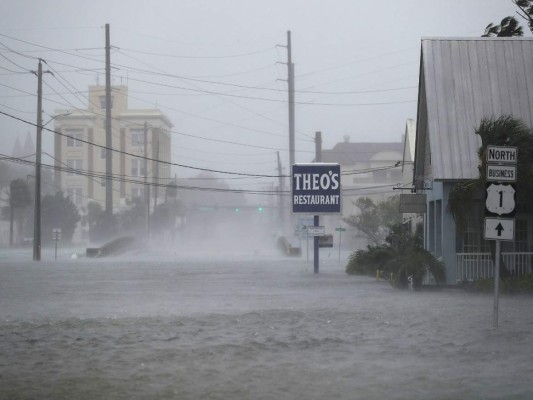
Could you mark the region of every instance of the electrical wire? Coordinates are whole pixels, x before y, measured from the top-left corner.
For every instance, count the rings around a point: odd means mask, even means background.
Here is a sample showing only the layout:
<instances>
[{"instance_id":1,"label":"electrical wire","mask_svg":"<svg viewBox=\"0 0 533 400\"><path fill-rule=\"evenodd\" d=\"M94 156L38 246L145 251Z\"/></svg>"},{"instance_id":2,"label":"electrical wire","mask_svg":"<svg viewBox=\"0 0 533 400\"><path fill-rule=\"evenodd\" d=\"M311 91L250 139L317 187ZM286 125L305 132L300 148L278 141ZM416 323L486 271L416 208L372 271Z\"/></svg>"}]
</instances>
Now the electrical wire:
<instances>
[{"instance_id":1,"label":"electrical wire","mask_svg":"<svg viewBox=\"0 0 533 400\"><path fill-rule=\"evenodd\" d=\"M277 175L253 174L228 171L224 171L212 169L195 167L177 163L173 163L169 161L159 160L150 157L146 157L112 148L82 139L81 139L41 126L42 129L64 137L70 138L77 141L117 153L122 154L141 159L145 159L148 161L158 162L163 164L207 172L211 172L232 175L256 177L277 178ZM2 111L0 109L0 113L11 118L30 125L37 127L37 124L31 122Z\"/></svg>"}]
</instances>

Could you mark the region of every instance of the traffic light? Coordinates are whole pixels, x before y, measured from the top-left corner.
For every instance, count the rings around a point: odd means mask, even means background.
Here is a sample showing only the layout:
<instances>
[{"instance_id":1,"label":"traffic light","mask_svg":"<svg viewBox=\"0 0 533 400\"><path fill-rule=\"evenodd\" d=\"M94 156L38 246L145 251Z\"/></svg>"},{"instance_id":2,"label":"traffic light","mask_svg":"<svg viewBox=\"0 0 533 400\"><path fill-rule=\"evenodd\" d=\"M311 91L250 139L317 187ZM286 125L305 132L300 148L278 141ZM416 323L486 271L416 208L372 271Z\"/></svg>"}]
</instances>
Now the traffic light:
<instances>
[{"instance_id":1,"label":"traffic light","mask_svg":"<svg viewBox=\"0 0 533 400\"><path fill-rule=\"evenodd\" d=\"M241 210L239 208L235 208L234 210L235 212L239 212Z\"/></svg>"},{"instance_id":2,"label":"traffic light","mask_svg":"<svg viewBox=\"0 0 533 400\"><path fill-rule=\"evenodd\" d=\"M264 208L260 206L261 207L259 207L256 209L260 212L263 212Z\"/></svg>"}]
</instances>

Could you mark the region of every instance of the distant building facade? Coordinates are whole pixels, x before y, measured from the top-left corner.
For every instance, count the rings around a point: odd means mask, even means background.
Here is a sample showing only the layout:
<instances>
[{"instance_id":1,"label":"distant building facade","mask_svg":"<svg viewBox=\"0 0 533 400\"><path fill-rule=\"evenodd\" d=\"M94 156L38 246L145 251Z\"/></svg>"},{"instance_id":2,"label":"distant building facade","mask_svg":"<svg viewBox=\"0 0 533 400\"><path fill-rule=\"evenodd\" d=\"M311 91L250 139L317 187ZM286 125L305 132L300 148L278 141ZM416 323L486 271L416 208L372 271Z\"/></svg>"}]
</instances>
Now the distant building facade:
<instances>
[{"instance_id":1,"label":"distant building facade","mask_svg":"<svg viewBox=\"0 0 533 400\"><path fill-rule=\"evenodd\" d=\"M365 243L364 238L353 228L347 227L342 219L352 215L357 215L360 211L354 204L359 197L369 197L376 202L382 201L395 194L392 189L401 186L403 178L402 166L404 158L404 145L401 141L377 143L373 142L350 142L349 137L345 135L344 142L336 144L331 150L322 150L322 162L340 164L341 168L342 200L342 215L323 216L323 222L326 226L326 233L336 234L335 228L340 227L348 228L348 233L353 237L351 241L344 239L346 246L354 246L354 241Z\"/></svg>"},{"instance_id":2,"label":"distant building facade","mask_svg":"<svg viewBox=\"0 0 533 400\"><path fill-rule=\"evenodd\" d=\"M113 211L117 212L130 200L144 197L146 188L143 182L146 174L148 182L164 184L168 183L171 177L170 165L153 161L146 161L142 158L146 149L148 158L171 162L171 139L170 130L173 126L167 116L157 109L128 109L128 94L126 86L113 86L111 98L112 102L112 149L117 150L112 152L112 172L116 179L111 182L113 189ZM54 131L61 133L55 135L54 151L56 169L54 179L56 190L62 190L78 207L83 214L88 201L97 201L105 209L106 178L106 144L105 117L106 105L105 86L89 86L88 109L55 110ZM156 202L164 196L164 190L153 187L150 191L151 202ZM145 144L144 131L145 122L147 127L147 139Z\"/></svg>"}]
</instances>

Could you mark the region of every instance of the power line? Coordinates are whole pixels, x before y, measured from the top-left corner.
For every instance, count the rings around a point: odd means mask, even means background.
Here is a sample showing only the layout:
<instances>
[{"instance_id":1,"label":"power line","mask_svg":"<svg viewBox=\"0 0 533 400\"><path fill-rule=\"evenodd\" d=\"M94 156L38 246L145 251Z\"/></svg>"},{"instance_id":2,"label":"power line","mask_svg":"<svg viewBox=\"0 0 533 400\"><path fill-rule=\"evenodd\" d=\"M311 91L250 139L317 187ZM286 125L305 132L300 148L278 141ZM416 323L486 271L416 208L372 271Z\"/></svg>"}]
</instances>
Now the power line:
<instances>
[{"instance_id":1,"label":"power line","mask_svg":"<svg viewBox=\"0 0 533 400\"><path fill-rule=\"evenodd\" d=\"M118 153L141 159L145 159L148 161L158 162L163 164L207 172L211 172L232 175L256 177L260 177L277 178L277 175L251 174L245 173L241 173L204 168L195 167L167 161L142 156L101 145L82 139L77 138L42 126L43 129L61 136L73 139L73 140ZM11 118L30 125L37 127L37 124L31 122L2 111L0 109L0 113Z\"/></svg>"},{"instance_id":2,"label":"power line","mask_svg":"<svg viewBox=\"0 0 533 400\"><path fill-rule=\"evenodd\" d=\"M155 183L154 182L146 183L145 182L119 175L112 175L110 179L117 181L147 186L167 187L172 186L178 189L204 191L246 194L267 195L277 195L281 194L287 196L291 194L291 191L281 190L253 190L239 189L189 186L184 185ZM84 176L97 178L106 177L105 173L96 173L85 170L61 167L47 164L42 164L43 167L64 172L69 172ZM343 194L350 192L365 190L376 189L388 187L400 186L402 183L397 183L391 184L364 187L347 189L342 189ZM1 160L29 165L35 165L35 162L15 157L11 157L6 155L0 154ZM384 192L375 192L379 194Z\"/></svg>"},{"instance_id":3,"label":"power line","mask_svg":"<svg viewBox=\"0 0 533 400\"><path fill-rule=\"evenodd\" d=\"M115 63L113 65L123 68L128 68L133 71L147 73L166 77L170 77L178 79L197 82L233 87L244 89L269 91L276 92L283 92L284 90L277 88L271 88L259 86L252 86L215 81L184 76L162 72L157 72L140 69ZM332 95L330 94L342 95L357 94L374 93L404 90L416 88L418 86L409 86L411 87L406 87L382 89L353 91L319 91L295 90L296 93L308 94L325 94ZM138 62L149 65L132 57L131 58Z\"/></svg>"},{"instance_id":4,"label":"power line","mask_svg":"<svg viewBox=\"0 0 533 400\"><path fill-rule=\"evenodd\" d=\"M280 103L286 103L289 101L269 98L265 98L250 96L239 95L228 93L211 91L202 89L188 88L180 86L148 81L129 77L128 79L137 82L159 86L207 94L244 99ZM401 101L367 103L329 103L309 102L295 101L295 104L302 105L325 106L353 107L366 106L375 106L399 104L416 102L418 100L403 100Z\"/></svg>"},{"instance_id":5,"label":"power line","mask_svg":"<svg viewBox=\"0 0 533 400\"><path fill-rule=\"evenodd\" d=\"M146 182L119 175L112 175L109 179L116 181L154 187L167 187L171 186L179 189L217 192L252 194L279 195L279 191L273 190L252 190L224 188L204 187L178 185L173 183L171 184L167 184L151 182ZM106 178L109 176L104 173L97 173L86 170L76 169L46 164L42 163L42 167L63 172L75 173L75 174L88 177L99 178ZM6 155L0 154L1 160L29 165L35 165L35 162L15 157L11 157Z\"/></svg>"},{"instance_id":6,"label":"power line","mask_svg":"<svg viewBox=\"0 0 533 400\"><path fill-rule=\"evenodd\" d=\"M127 51L140 54L157 56L173 58L186 59L225 59L245 57L252 55L258 54L273 50L274 46L246 53L232 55L218 56L196 56L168 54L136 50L124 48L118 48L121 50Z\"/></svg>"}]
</instances>

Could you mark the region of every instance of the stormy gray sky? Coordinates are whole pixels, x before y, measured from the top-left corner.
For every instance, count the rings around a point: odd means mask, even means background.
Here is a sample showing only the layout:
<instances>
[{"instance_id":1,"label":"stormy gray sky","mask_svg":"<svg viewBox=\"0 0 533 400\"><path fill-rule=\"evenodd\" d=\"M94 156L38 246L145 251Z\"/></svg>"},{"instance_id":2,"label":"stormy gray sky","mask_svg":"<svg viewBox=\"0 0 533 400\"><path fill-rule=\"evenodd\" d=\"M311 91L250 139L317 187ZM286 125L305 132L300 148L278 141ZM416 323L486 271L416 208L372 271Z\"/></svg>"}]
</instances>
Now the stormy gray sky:
<instances>
[{"instance_id":1,"label":"stormy gray sky","mask_svg":"<svg viewBox=\"0 0 533 400\"><path fill-rule=\"evenodd\" d=\"M364 0L181 0L177 1L51 0L3 0L0 20L0 110L21 119L36 122L36 77L27 71L37 69L37 58L43 58L56 76L45 75L43 89L44 123L59 109L76 107L87 108L87 85L105 82L104 67L105 24L110 23L112 47L113 84L128 84L130 108L161 108L173 122L172 143L173 161L196 167L263 174L276 173L276 153L279 149L285 168L288 163L288 129L286 82L286 49L287 31L291 29L296 81L296 162L309 162L314 156L314 131L322 131L325 150L349 136L351 141L400 141L408 118L415 118L419 67L420 39L425 36L458 37L480 36L488 22L498 22L507 15L515 15L516 9L511 0L404 0L386 1ZM9 154L18 134L22 140L28 131L34 134L36 128L0 114L2 133L1 152ZM173 171L183 177L195 175L196 171L180 168ZM51 133L44 132L45 149L51 153ZM242 181L242 187L258 183ZM234 142L224 144L212 139Z\"/></svg>"}]
</instances>

